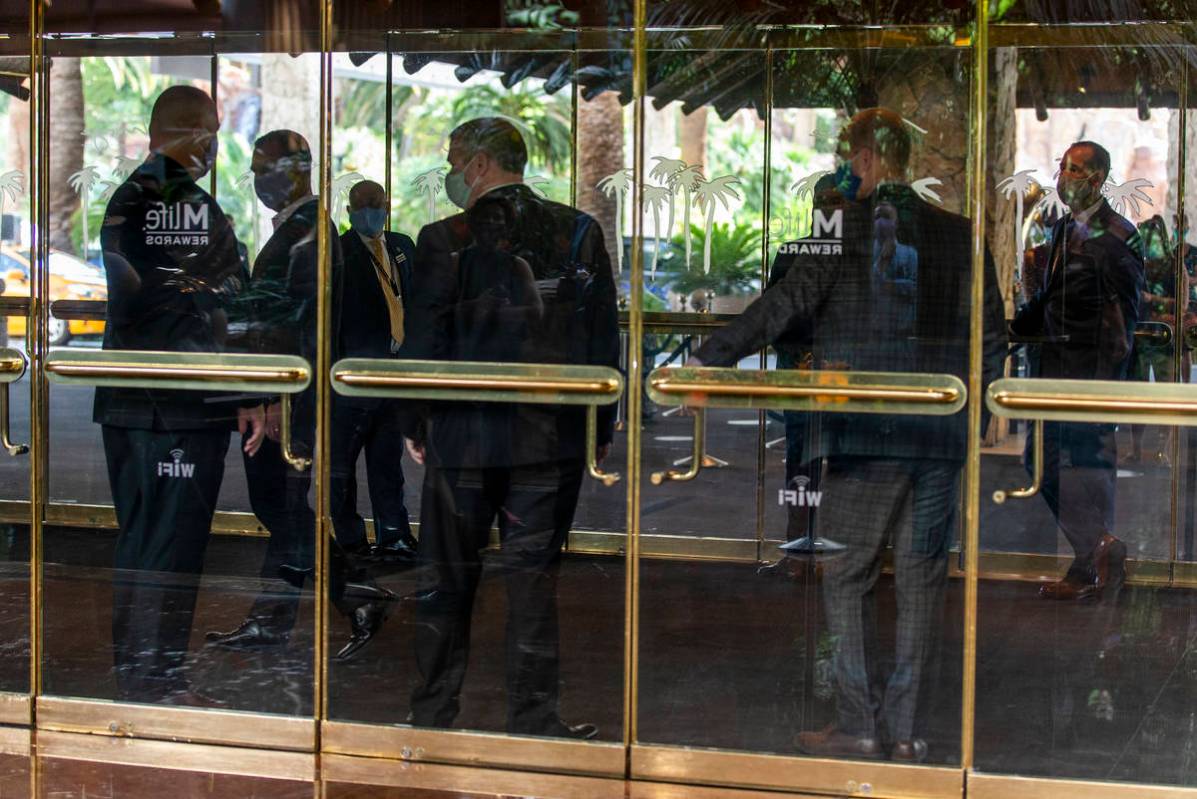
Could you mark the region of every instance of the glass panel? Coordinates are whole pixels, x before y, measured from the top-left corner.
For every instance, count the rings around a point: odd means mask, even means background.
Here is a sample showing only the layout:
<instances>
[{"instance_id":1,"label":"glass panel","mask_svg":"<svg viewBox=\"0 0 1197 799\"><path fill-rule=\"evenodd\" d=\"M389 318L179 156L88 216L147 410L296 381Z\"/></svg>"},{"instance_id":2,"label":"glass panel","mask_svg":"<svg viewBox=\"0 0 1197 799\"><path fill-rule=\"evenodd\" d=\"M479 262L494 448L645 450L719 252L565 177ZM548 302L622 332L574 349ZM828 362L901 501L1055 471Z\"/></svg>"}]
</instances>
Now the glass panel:
<instances>
[{"instance_id":1,"label":"glass panel","mask_svg":"<svg viewBox=\"0 0 1197 799\"><path fill-rule=\"evenodd\" d=\"M97 321L59 347L100 347L130 361L136 350L293 355L311 360L314 325L317 214L312 178L319 141L318 2L186 4L186 9L150 1L75 17L74 6L54 4L47 18L51 78L49 199L51 246L92 263L101 280L84 299L107 301L82 308ZM300 715L313 714L312 554L314 535L309 473L287 465L281 447L280 394L52 385L50 396L50 504L45 532L44 689L50 694ZM315 389L308 388L291 402L292 451L312 455ZM61 274L74 282L75 261L63 261ZM286 127L296 135L263 135ZM51 283L60 271L51 255Z\"/></svg>"},{"instance_id":2,"label":"glass panel","mask_svg":"<svg viewBox=\"0 0 1197 799\"><path fill-rule=\"evenodd\" d=\"M337 2L333 212L340 236L330 336L334 357L440 361L533 364L550 380L561 365L618 368L617 278L626 231L617 214L627 200L623 97L609 91L612 70L630 65L629 39L614 28L623 12L589 3L578 9L520 4L379 9L369 4ZM334 719L604 740L621 739L624 565L615 554L623 534L624 484L611 489L585 476L587 410L571 405L451 402L447 393L430 403L336 395L332 404L331 512L335 537L330 623L329 716ZM624 436L614 434L615 406L598 408L597 444L609 470L620 468ZM609 176L611 187L601 198L589 183ZM441 373L468 377L472 370L458 362ZM611 555L584 554L596 539Z\"/></svg>"},{"instance_id":3,"label":"glass panel","mask_svg":"<svg viewBox=\"0 0 1197 799\"><path fill-rule=\"evenodd\" d=\"M646 180L646 199L660 191L664 207L691 214L691 258L682 232L644 284L670 312L644 341L648 365L703 365L767 371L759 382L770 392L794 370L813 371L830 386L849 384L839 371L933 373L965 379L967 371L971 223L967 216L970 59L967 6L901 6L900 17L874 18L852 6L762 10L760 19L728 10L723 17L704 4L651 3L648 90L654 111L648 128L674 125ZM705 418L708 461L694 478L684 472L701 417L646 404L645 474L672 467L659 485L643 483L643 553L671 547L674 559L645 558L641 565L639 741L816 756L959 763L961 583L949 580L950 549L959 536L959 492L967 434L965 412L936 417L707 408ZM922 23L946 23L871 40L851 23ZM840 27L764 31L757 23L840 23ZM984 313L1001 318L991 271ZM993 345L988 365L993 370L1002 348Z\"/></svg>"},{"instance_id":4,"label":"glass panel","mask_svg":"<svg viewBox=\"0 0 1197 799\"><path fill-rule=\"evenodd\" d=\"M1116 424L1087 422L1082 411L1071 420L1045 423L1042 481L1038 495L994 505L992 491L1030 485L1032 424L1024 420L993 420L982 458L982 577L987 560L1035 583L982 579L978 600L977 769L1026 775L1193 785L1194 776L1186 758L1188 717L1180 698L1192 685L1188 644L1192 594L1164 586L1188 573L1175 557L1191 558L1191 539L1178 536L1192 502L1191 429L1148 425L1128 415ZM1012 323L1009 375L1038 378L1040 388L1067 394L1059 379L1112 381L1113 396L1140 396L1156 383L1192 382L1191 357L1178 334L1191 319L1191 224L1177 225L1192 214L1192 125L1181 134L1181 103L1193 56L1170 28L1156 25L1121 27L1046 25L1033 28L995 26L991 36L989 234ZM1060 17L1016 3L1011 21L1103 21ZM1142 11L1148 17L1170 16L1163 4Z\"/></svg>"},{"instance_id":5,"label":"glass panel","mask_svg":"<svg viewBox=\"0 0 1197 799\"><path fill-rule=\"evenodd\" d=\"M29 148L30 108L30 48L28 8L23 9L0 20L0 131L0 228L0 278L5 298L28 294L27 282L22 285L29 270L32 215L30 178L32 162ZM0 616L0 691L29 692L29 570L29 489L30 463L28 453L12 457L0 447L0 571L0 589L4 597L5 610ZM9 393L12 440L29 443L29 379L23 376L19 381L0 388ZM24 356L24 309L14 307L12 316L0 316L0 347L11 347Z\"/></svg>"}]
</instances>

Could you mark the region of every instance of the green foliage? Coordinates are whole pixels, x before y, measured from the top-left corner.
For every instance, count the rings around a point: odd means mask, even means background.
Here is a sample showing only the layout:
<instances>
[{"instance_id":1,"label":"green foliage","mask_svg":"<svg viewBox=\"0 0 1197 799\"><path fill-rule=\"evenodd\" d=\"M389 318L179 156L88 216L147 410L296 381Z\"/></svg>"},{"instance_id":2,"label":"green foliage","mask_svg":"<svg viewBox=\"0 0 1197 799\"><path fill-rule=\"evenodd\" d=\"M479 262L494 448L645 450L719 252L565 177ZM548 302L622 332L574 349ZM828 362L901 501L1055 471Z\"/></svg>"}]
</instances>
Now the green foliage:
<instances>
[{"instance_id":1,"label":"green foliage","mask_svg":"<svg viewBox=\"0 0 1197 799\"><path fill-rule=\"evenodd\" d=\"M526 28L555 30L567 27L577 26L581 16L576 12L568 10L560 3L542 3L535 0L507 0L506 9L506 21L509 26Z\"/></svg>"},{"instance_id":2,"label":"green foliage","mask_svg":"<svg viewBox=\"0 0 1197 799\"><path fill-rule=\"evenodd\" d=\"M664 279L674 293L687 294L697 289L709 289L722 296L729 296L751 294L759 288L761 275L762 239L760 230L749 224L714 223L711 233L711 268L709 273L704 274L700 263L695 263L691 270L665 274ZM691 226L692 247L699 252L706 245L704 229L696 224ZM676 236L670 244L674 252L684 252L684 242L682 236ZM665 269L682 259L663 259Z\"/></svg>"},{"instance_id":3,"label":"green foliage","mask_svg":"<svg viewBox=\"0 0 1197 799\"><path fill-rule=\"evenodd\" d=\"M474 86L463 91L452 103L452 121L445 133L464 121L483 116L500 116L506 118L519 129L529 150L530 167L540 170L546 169L560 173L568 173L573 141L570 99L566 91L550 97L540 87L526 81L510 89L487 85Z\"/></svg>"}]
</instances>

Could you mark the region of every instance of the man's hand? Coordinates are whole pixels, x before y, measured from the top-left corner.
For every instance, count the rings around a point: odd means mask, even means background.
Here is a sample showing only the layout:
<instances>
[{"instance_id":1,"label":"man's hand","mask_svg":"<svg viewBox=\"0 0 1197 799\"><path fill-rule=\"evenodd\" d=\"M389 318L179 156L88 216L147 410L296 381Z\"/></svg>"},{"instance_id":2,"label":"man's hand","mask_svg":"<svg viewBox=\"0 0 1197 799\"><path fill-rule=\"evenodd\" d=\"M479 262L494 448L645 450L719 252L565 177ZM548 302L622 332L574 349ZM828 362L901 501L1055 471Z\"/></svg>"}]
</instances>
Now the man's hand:
<instances>
[{"instance_id":1,"label":"man's hand","mask_svg":"<svg viewBox=\"0 0 1197 799\"><path fill-rule=\"evenodd\" d=\"M262 406L254 406L254 407L238 409L238 431L244 436L247 430L251 433L243 442L243 448L246 454L253 457L261 446L266 430L266 415Z\"/></svg>"},{"instance_id":2,"label":"man's hand","mask_svg":"<svg viewBox=\"0 0 1197 799\"><path fill-rule=\"evenodd\" d=\"M265 411L265 416L266 434L272 441L279 442L281 437L281 424L282 420L281 409L281 402L269 404Z\"/></svg>"},{"instance_id":3,"label":"man's hand","mask_svg":"<svg viewBox=\"0 0 1197 799\"><path fill-rule=\"evenodd\" d=\"M406 450L411 458L416 464L423 465L425 461L425 448L423 444L418 444L411 439L405 437L404 439Z\"/></svg>"},{"instance_id":4,"label":"man's hand","mask_svg":"<svg viewBox=\"0 0 1197 799\"><path fill-rule=\"evenodd\" d=\"M611 447L611 443L596 446L596 463L601 464L607 457L610 453Z\"/></svg>"}]
</instances>

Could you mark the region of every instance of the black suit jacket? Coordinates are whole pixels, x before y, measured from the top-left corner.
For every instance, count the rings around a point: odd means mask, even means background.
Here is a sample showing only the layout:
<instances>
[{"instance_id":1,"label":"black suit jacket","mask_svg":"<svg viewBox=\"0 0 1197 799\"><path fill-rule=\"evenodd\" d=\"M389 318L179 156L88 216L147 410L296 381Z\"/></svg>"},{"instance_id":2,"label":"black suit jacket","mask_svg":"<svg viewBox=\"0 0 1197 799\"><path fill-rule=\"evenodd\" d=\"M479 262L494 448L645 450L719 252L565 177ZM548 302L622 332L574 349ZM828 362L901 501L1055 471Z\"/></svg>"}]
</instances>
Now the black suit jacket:
<instances>
[{"instance_id":1,"label":"black suit jacket","mask_svg":"<svg viewBox=\"0 0 1197 799\"><path fill-rule=\"evenodd\" d=\"M529 263L545 308L541 319L521 333L520 363L591 364L618 368L619 336L614 276L600 226L592 217L570 206L543 199L522 183L497 188L487 194L508 199L515 212L514 223L500 249ZM444 466L501 466L540 463L584 457L585 409L578 406L518 405L513 416L510 453L499 462L473 448L466 430L476 429L480 408L463 403L444 403L416 410L406 426L409 434L419 439L425 438L424 424L431 424L431 457ZM473 243L464 213L424 226L417 239L412 335L408 340L410 357L448 359L452 352L469 351L468 343L454 342L454 320L461 295L453 255ZM613 438L614 405L599 408L598 444L603 446Z\"/></svg>"},{"instance_id":2,"label":"black suit jacket","mask_svg":"<svg viewBox=\"0 0 1197 799\"><path fill-rule=\"evenodd\" d=\"M719 330L694 354L707 366L731 366L747 355L787 336L810 341L817 368L871 371L951 373L967 383L972 235L970 220L934 207L922 200L906 185L884 184L863 201L842 206L842 251L837 255L829 244L810 245L810 239L783 244L773 270L784 276L730 324ZM827 413L821 419L822 434L815 445L807 441L806 459L834 455L897 458L964 458L967 439L967 414L963 411L951 417L904 416ZM984 277L985 295L984 380L986 384L1002 373L1006 351L1005 320L993 262L987 251ZM875 249L874 212L879 203L890 203L898 213L897 242L904 247L888 262Z\"/></svg>"},{"instance_id":3,"label":"black suit jacket","mask_svg":"<svg viewBox=\"0 0 1197 799\"><path fill-rule=\"evenodd\" d=\"M1021 308L1010 328L1019 336L1043 337L1045 341L1040 345L1038 375L1043 377L1116 380L1126 378L1145 280L1144 255L1136 226L1113 210L1104 199L1086 225L1074 225L1071 213L1055 224L1044 282L1032 300Z\"/></svg>"},{"instance_id":4,"label":"black suit jacket","mask_svg":"<svg viewBox=\"0 0 1197 799\"><path fill-rule=\"evenodd\" d=\"M341 306L348 304L351 312L343 313L336 348L338 357L362 357L383 358L396 357L391 348L390 318L388 308L376 274L373 255L358 233L351 229L340 236L344 275L340 285L344 297L338 299ZM412 289L412 268L415 257L415 246L410 237L396 232L384 232L384 245L391 263L383 267L389 269L393 265L399 279L400 296L406 309ZM405 341L409 325L405 314ZM401 348L398 358L405 354Z\"/></svg>"}]
</instances>

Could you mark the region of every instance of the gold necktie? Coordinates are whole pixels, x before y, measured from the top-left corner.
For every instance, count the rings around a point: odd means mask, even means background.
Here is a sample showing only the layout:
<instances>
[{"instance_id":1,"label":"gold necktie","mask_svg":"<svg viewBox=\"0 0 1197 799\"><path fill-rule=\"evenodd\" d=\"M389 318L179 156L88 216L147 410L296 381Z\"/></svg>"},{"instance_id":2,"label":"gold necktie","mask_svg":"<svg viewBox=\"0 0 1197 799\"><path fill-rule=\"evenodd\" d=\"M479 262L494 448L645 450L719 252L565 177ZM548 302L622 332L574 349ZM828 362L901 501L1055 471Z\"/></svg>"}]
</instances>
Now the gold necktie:
<instances>
[{"instance_id":1,"label":"gold necktie","mask_svg":"<svg viewBox=\"0 0 1197 799\"><path fill-rule=\"evenodd\" d=\"M397 347L403 344L404 338L404 309L398 281L392 274L392 269L381 238L367 239L375 261L376 273L387 305L390 322L390 333Z\"/></svg>"}]
</instances>

